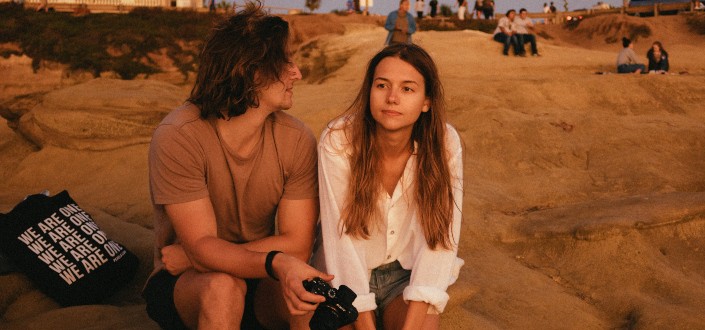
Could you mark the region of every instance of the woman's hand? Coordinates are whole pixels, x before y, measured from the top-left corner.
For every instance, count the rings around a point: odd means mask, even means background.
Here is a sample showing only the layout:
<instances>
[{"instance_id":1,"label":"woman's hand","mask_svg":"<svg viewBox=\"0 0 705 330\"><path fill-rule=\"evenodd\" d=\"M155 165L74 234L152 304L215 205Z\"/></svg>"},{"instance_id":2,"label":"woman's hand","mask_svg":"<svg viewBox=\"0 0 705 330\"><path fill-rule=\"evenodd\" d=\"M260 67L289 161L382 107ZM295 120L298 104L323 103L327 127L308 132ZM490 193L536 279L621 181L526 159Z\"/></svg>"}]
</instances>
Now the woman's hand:
<instances>
[{"instance_id":1,"label":"woman's hand","mask_svg":"<svg viewBox=\"0 0 705 330\"><path fill-rule=\"evenodd\" d=\"M186 254L184 248L179 244L173 244L164 247L160 250L162 255L161 260L165 265L167 271L172 275L178 275L182 273L188 269L192 267L192 263Z\"/></svg>"}]
</instances>

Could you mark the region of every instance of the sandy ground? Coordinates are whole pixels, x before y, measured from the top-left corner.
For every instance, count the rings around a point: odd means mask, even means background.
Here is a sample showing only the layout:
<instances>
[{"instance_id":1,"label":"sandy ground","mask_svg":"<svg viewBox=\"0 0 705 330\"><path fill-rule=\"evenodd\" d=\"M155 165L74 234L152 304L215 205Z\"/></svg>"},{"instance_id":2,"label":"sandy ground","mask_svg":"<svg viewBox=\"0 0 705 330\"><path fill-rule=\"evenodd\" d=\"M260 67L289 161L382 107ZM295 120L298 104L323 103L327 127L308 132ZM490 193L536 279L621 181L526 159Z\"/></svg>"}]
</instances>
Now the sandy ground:
<instances>
[{"instance_id":1,"label":"sandy ground","mask_svg":"<svg viewBox=\"0 0 705 330\"><path fill-rule=\"evenodd\" d=\"M442 329L616 329L705 329L705 191L705 63L701 59L705 37L690 33L682 16L643 18L609 16L589 19L573 32L557 26L542 26L538 58L502 57L500 44L491 41L489 35L475 31L417 32L414 40L430 52L439 66L446 93L450 122L460 131L465 147L464 220L459 254L466 262L458 282L449 289L451 300L442 318ZM190 84L149 80L125 81L89 78L48 67L33 75L27 58L1 60L0 111L10 126L0 126L0 211L7 211L26 195L46 189L55 193L66 188L110 236L125 245L143 260L135 280L103 305L62 308L34 288L20 273L0 276L0 327L13 329L156 328L147 317L138 293L150 269L152 228L147 182L146 151L152 129L163 115L186 98ZM377 20L326 19L333 34L317 35L303 18L296 17L301 45L297 58L306 79L295 87L295 106L289 112L305 121L317 133L349 104L358 89L367 60L380 49L386 35ZM620 44L605 41L617 39L647 25L653 35L637 39L636 51L642 58L651 42L659 39L670 53L672 71L688 74L650 75L595 75L596 71L612 71Z\"/></svg>"}]
</instances>

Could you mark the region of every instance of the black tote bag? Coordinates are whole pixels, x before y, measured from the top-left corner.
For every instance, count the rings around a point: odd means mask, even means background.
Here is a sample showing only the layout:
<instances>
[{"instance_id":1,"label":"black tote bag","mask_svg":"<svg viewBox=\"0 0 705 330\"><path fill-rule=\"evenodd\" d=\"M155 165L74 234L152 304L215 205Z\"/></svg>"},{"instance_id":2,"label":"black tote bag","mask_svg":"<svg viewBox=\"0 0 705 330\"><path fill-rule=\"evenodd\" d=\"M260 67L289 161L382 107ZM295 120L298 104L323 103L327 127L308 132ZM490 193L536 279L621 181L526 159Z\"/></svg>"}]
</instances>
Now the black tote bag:
<instances>
[{"instance_id":1,"label":"black tote bag","mask_svg":"<svg viewBox=\"0 0 705 330\"><path fill-rule=\"evenodd\" d=\"M89 214L82 210L65 190L52 197L41 194L29 196L7 214L0 214L0 251L16 265L40 290L63 306L81 305L98 303L115 292L132 279L136 272L138 264L137 257L120 244L109 239L105 233L98 227Z\"/></svg>"}]
</instances>

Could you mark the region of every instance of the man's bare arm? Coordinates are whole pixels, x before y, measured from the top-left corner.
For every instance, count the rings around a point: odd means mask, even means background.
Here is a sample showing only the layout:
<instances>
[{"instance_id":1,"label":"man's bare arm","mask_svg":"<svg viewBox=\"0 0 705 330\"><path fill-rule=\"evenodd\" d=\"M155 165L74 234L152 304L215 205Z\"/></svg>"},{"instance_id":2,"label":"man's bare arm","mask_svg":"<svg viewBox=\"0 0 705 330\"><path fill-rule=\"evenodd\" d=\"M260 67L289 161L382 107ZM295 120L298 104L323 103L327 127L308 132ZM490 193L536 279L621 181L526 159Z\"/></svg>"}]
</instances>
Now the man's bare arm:
<instances>
[{"instance_id":1,"label":"man's bare arm","mask_svg":"<svg viewBox=\"0 0 705 330\"><path fill-rule=\"evenodd\" d=\"M266 253L252 251L240 244L231 243L217 237L215 217L211 202L207 197L196 201L177 204L166 205L165 209L186 254L197 271L216 271L226 273L241 278L260 278L268 276L264 267ZM275 274L280 279L287 306L292 315L301 315L313 310L317 306L310 304L322 302L325 298L305 291L301 283L306 279L316 277L321 277L326 281L332 280L332 276L319 272L305 263L285 253L276 256L272 263Z\"/></svg>"},{"instance_id":2,"label":"man's bare arm","mask_svg":"<svg viewBox=\"0 0 705 330\"><path fill-rule=\"evenodd\" d=\"M315 232L315 228L319 213L319 208L318 199L293 200L285 199L281 199L278 209L278 222L279 234L254 241L242 244L248 250L260 252L267 252L273 250L279 250L296 257L301 260L308 261L312 251Z\"/></svg>"},{"instance_id":3,"label":"man's bare arm","mask_svg":"<svg viewBox=\"0 0 705 330\"><path fill-rule=\"evenodd\" d=\"M262 239L242 244L240 246L250 251L259 252L268 252L274 250L282 251L303 261L307 261L311 253L315 232L315 226L319 212L317 199L295 200L287 200L282 200L278 209L279 229L280 235L267 237ZM206 271L207 267L196 267L188 253L185 253L185 247L180 244L168 245L162 249L162 260L171 274L176 275L181 273L192 266L201 271Z\"/></svg>"},{"instance_id":4,"label":"man's bare arm","mask_svg":"<svg viewBox=\"0 0 705 330\"><path fill-rule=\"evenodd\" d=\"M216 219L209 197L184 203L165 205L165 210L171 222L185 252L195 269L201 271L218 271L226 273L242 278L266 277L266 271L259 266L263 265L265 256L260 253L250 251L241 246L228 242L217 237Z\"/></svg>"}]
</instances>

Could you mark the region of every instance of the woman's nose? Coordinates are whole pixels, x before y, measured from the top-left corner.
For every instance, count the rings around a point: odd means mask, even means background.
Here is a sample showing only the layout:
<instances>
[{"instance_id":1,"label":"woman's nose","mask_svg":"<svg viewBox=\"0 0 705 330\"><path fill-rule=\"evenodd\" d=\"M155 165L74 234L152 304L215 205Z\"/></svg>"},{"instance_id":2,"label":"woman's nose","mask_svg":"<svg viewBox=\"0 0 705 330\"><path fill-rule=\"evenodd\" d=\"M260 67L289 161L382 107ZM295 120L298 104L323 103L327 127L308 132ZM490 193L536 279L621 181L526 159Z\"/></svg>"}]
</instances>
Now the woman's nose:
<instances>
[{"instance_id":1,"label":"woman's nose","mask_svg":"<svg viewBox=\"0 0 705 330\"><path fill-rule=\"evenodd\" d=\"M398 104L399 98L398 99L398 94L392 89L390 89L387 96L387 102L391 104Z\"/></svg>"}]
</instances>

